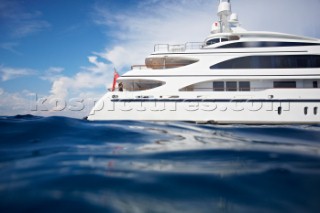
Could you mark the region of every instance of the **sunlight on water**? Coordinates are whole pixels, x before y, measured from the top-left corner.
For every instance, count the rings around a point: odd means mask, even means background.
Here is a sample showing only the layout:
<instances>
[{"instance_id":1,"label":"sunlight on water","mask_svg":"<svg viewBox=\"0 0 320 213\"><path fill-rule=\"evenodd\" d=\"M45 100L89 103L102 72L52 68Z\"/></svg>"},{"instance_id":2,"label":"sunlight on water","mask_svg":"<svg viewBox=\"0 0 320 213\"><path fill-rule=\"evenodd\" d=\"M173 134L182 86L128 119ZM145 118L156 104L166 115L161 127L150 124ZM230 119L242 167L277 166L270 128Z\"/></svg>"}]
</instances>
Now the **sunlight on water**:
<instances>
[{"instance_id":1,"label":"sunlight on water","mask_svg":"<svg viewBox=\"0 0 320 213\"><path fill-rule=\"evenodd\" d=\"M131 121L111 122L91 122L61 117L52 117L46 118L30 116L0 117L1 138L0 159L0 212L121 212L284 212L319 212L320 206L320 126L258 126L236 125L208 125L179 122L135 122Z\"/></svg>"},{"instance_id":2,"label":"sunlight on water","mask_svg":"<svg viewBox=\"0 0 320 213\"><path fill-rule=\"evenodd\" d=\"M205 129L203 125L195 126L188 124L181 124L177 123L169 129L165 123L162 127L158 125L158 129L153 129L145 128L146 131L161 132L161 133L172 136L170 139L159 140L153 143L144 145L136 149L145 152L177 151L182 150L204 150L208 149L221 150L225 149L232 150L259 150L263 151L268 150L274 152L297 153L319 156L320 154L320 143L309 142L307 138L294 138L290 137L290 132L299 131L304 130L306 135L309 133L317 135L320 130L320 127L308 127L264 126L225 126L223 127L215 126ZM263 133L263 129L268 129L268 131L275 131L272 135ZM249 127L252 132L247 132ZM245 130L242 133L241 130Z\"/></svg>"}]
</instances>

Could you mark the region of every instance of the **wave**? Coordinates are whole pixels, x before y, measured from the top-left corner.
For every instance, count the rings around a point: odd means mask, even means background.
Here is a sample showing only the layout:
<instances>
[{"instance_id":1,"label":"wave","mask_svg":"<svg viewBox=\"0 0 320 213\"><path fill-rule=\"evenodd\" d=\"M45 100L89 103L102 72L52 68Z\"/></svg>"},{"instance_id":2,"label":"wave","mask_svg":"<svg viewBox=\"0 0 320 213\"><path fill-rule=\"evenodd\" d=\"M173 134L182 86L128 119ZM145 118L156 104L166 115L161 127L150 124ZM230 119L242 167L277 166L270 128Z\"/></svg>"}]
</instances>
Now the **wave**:
<instances>
[{"instance_id":1,"label":"wave","mask_svg":"<svg viewBox=\"0 0 320 213\"><path fill-rule=\"evenodd\" d=\"M261 125L209 125L180 122L156 122L122 121L93 122L65 117L41 117L29 115L0 116L0 197L0 212L44 211L61 212L73 211L86 212L211 212L284 212L317 212L320 208L320 198L318 191L320 184L320 125L292 125L275 126Z\"/></svg>"}]
</instances>

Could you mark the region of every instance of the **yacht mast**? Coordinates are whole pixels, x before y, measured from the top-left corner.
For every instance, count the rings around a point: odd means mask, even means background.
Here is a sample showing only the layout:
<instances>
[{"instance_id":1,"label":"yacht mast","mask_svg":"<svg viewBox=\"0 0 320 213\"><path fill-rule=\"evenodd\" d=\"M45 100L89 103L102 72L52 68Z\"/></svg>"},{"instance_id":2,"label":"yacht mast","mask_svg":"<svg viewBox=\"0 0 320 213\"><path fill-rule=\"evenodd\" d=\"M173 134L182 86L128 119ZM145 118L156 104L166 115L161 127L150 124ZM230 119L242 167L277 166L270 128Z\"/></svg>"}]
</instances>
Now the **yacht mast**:
<instances>
[{"instance_id":1,"label":"yacht mast","mask_svg":"<svg viewBox=\"0 0 320 213\"><path fill-rule=\"evenodd\" d=\"M220 25L220 32L222 33L227 32L231 32L231 29L229 23L230 16L232 13L231 9L231 5L230 0L220 0L220 3L218 9L218 14Z\"/></svg>"},{"instance_id":2,"label":"yacht mast","mask_svg":"<svg viewBox=\"0 0 320 213\"><path fill-rule=\"evenodd\" d=\"M211 34L224 33L228 33L245 32L246 30L241 27L238 19L238 15L236 13L232 13L231 4L230 0L219 0L218 12L217 14L219 18L219 21L213 23L211 31Z\"/></svg>"}]
</instances>

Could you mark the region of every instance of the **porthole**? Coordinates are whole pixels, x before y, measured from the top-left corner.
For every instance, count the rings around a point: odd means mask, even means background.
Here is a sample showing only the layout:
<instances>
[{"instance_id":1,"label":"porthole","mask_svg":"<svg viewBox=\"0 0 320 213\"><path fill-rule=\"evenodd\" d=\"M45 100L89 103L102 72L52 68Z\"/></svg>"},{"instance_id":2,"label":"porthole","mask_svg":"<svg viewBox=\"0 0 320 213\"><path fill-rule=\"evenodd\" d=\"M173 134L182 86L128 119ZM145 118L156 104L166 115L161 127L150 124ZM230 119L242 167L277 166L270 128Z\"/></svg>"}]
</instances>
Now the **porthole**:
<instances>
[{"instance_id":1,"label":"porthole","mask_svg":"<svg viewBox=\"0 0 320 213\"><path fill-rule=\"evenodd\" d=\"M308 113L308 107L305 107L304 110L304 114L307 115Z\"/></svg>"},{"instance_id":2,"label":"porthole","mask_svg":"<svg viewBox=\"0 0 320 213\"><path fill-rule=\"evenodd\" d=\"M314 107L314 115L317 115L318 113L318 107Z\"/></svg>"},{"instance_id":3,"label":"porthole","mask_svg":"<svg viewBox=\"0 0 320 213\"><path fill-rule=\"evenodd\" d=\"M282 107L278 107L278 115L281 115L282 113Z\"/></svg>"}]
</instances>

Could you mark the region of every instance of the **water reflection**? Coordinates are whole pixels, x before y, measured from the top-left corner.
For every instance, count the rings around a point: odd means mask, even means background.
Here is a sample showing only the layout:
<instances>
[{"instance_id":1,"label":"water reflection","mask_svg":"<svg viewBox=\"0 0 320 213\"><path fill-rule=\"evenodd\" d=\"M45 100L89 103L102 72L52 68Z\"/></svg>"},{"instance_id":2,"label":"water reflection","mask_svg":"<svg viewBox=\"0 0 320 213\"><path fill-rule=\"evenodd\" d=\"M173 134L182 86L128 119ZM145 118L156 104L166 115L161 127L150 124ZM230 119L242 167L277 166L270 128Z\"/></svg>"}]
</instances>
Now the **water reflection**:
<instances>
[{"instance_id":1,"label":"water reflection","mask_svg":"<svg viewBox=\"0 0 320 213\"><path fill-rule=\"evenodd\" d=\"M203 128L203 125L195 126L187 124L183 124L177 123L176 127L171 124L171 128L167 128L166 130L162 130L167 135L171 135L170 139L166 139L158 140L152 143L144 144L136 149L142 152L156 152L192 150L241 150L248 151L246 150L264 151L290 153L319 156L320 154L320 143L314 143L314 141L320 141L320 128L315 126L288 127L270 126L236 126L238 127L231 126ZM300 137L292 137L292 135L297 135ZM268 134L272 131L273 135ZM148 127L144 130L148 131ZM303 132L301 132L301 128L303 128ZM247 132L249 128L250 132Z\"/></svg>"},{"instance_id":2,"label":"water reflection","mask_svg":"<svg viewBox=\"0 0 320 213\"><path fill-rule=\"evenodd\" d=\"M248 212L318 212L320 205L319 189L320 185L320 126L235 126L201 125L179 122L174 123L130 122L89 122L65 118L35 118L0 119L1 130L0 165L0 212L31 212L35 211L52 212L117 212L122 213L131 212Z\"/></svg>"}]
</instances>

